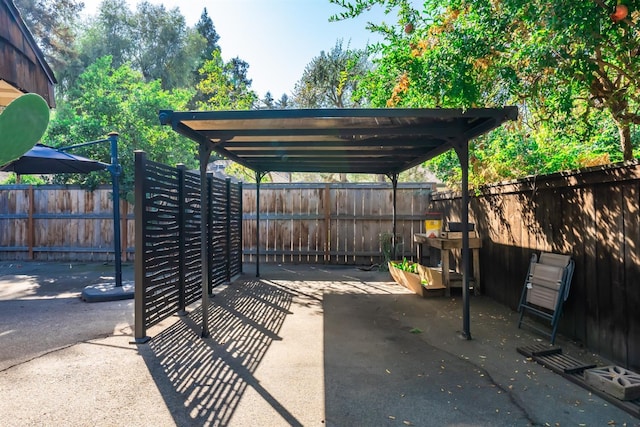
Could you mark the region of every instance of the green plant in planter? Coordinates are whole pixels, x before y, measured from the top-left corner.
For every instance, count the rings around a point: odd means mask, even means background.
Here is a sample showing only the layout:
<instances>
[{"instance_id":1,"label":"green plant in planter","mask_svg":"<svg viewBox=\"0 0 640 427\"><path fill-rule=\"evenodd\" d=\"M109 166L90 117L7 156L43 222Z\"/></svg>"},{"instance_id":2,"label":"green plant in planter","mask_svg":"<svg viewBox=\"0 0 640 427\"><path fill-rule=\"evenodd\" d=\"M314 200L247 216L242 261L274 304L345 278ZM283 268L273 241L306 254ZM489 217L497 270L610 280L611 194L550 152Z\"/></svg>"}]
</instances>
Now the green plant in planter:
<instances>
[{"instance_id":1,"label":"green plant in planter","mask_svg":"<svg viewBox=\"0 0 640 427\"><path fill-rule=\"evenodd\" d=\"M381 244L381 248L384 260L384 261L380 266L380 271L386 271L388 268L388 263L392 261L391 257L400 250L403 245L400 241L400 236L396 236L396 242L394 247L393 233L385 232L379 235L379 239Z\"/></svg>"},{"instance_id":2,"label":"green plant in planter","mask_svg":"<svg viewBox=\"0 0 640 427\"><path fill-rule=\"evenodd\" d=\"M398 269L406 272L415 274L420 276L420 284L428 284L428 282L422 275L419 268L419 264L409 261L405 257L401 262L393 261L389 261L390 265Z\"/></svg>"},{"instance_id":3,"label":"green plant in planter","mask_svg":"<svg viewBox=\"0 0 640 427\"><path fill-rule=\"evenodd\" d=\"M387 270L387 265L391 260L391 256L393 248L393 238L392 240L393 234L384 232L380 234L379 238L381 243L381 247L384 259L384 261L381 265L381 270Z\"/></svg>"},{"instance_id":4,"label":"green plant in planter","mask_svg":"<svg viewBox=\"0 0 640 427\"><path fill-rule=\"evenodd\" d=\"M391 261L391 264L395 267L401 270L416 274L419 274L418 268L417 264L407 260L405 256L402 262L397 262Z\"/></svg>"}]
</instances>

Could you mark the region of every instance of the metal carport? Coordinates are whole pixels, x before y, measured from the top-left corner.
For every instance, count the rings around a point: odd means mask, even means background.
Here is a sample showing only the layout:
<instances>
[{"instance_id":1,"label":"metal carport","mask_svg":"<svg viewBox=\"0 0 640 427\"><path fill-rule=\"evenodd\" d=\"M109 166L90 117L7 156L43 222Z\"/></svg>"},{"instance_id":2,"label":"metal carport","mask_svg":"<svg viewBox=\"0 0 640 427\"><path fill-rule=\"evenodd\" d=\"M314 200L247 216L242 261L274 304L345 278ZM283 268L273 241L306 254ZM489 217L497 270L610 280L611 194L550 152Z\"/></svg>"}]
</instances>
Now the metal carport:
<instances>
[{"instance_id":1,"label":"metal carport","mask_svg":"<svg viewBox=\"0 0 640 427\"><path fill-rule=\"evenodd\" d=\"M393 213L395 219L395 192L399 173L451 149L455 150L462 168L462 194L461 219L465 230L468 222L468 144L470 140L496 128L506 121L517 119L517 107L498 108L444 109L304 109L282 110L206 111L175 112L170 110L160 110L159 118L162 125L170 125L174 130L198 143L201 180L205 181L207 164L213 151L255 171L258 191L257 198L259 211L259 183L267 172L313 172L385 174L391 179L394 191L394 206ZM467 235L463 234L462 264L463 278L463 336L471 340L469 316L469 244ZM207 291L206 244L203 238L202 243L203 306L202 335L208 336L208 315L209 297ZM206 216L206 192L202 187L202 217ZM259 261L255 273L259 276ZM201 231L205 234L204 222Z\"/></svg>"}]
</instances>

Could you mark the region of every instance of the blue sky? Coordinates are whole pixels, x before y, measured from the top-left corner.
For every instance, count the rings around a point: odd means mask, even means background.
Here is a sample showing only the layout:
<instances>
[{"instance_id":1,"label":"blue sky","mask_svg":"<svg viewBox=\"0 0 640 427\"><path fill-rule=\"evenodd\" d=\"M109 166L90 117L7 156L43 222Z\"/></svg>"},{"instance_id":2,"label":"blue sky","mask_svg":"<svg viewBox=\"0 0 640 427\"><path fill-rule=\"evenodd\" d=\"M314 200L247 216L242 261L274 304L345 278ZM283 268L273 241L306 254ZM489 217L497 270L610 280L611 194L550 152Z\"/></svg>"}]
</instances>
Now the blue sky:
<instances>
[{"instance_id":1,"label":"blue sky","mask_svg":"<svg viewBox=\"0 0 640 427\"><path fill-rule=\"evenodd\" d=\"M341 11L341 7L331 4L326 0L148 0L155 4L164 4L167 9L178 7L190 26L199 20L202 10L206 7L219 35L223 57L227 60L237 56L249 63L249 76L252 80L252 87L261 99L268 90L277 101L283 93L291 94L306 65L323 50L329 51L339 38L343 40L343 47L362 48L369 42L379 41L379 36L371 33L365 28L368 21L379 23L384 21L388 23L395 22L396 16L384 14L381 8L374 9L361 18L338 22L328 22L329 16ZM86 14L94 14L102 0L84 0ZM127 0L133 11L139 0Z\"/></svg>"}]
</instances>

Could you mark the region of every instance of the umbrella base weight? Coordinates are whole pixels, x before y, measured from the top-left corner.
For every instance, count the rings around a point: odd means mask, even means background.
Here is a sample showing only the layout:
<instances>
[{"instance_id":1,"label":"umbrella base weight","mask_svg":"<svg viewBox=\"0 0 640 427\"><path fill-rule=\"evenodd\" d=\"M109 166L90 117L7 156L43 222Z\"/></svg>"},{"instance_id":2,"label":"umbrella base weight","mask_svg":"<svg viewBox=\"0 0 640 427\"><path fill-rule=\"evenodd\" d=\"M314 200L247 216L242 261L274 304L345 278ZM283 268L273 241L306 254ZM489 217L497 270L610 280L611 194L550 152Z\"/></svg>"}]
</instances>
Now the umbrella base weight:
<instances>
[{"instance_id":1,"label":"umbrella base weight","mask_svg":"<svg viewBox=\"0 0 640 427\"><path fill-rule=\"evenodd\" d=\"M84 288L81 294L81 299L86 302L102 302L124 300L134 298L134 281L124 281L121 287L116 287L114 283L104 283L87 286Z\"/></svg>"}]
</instances>

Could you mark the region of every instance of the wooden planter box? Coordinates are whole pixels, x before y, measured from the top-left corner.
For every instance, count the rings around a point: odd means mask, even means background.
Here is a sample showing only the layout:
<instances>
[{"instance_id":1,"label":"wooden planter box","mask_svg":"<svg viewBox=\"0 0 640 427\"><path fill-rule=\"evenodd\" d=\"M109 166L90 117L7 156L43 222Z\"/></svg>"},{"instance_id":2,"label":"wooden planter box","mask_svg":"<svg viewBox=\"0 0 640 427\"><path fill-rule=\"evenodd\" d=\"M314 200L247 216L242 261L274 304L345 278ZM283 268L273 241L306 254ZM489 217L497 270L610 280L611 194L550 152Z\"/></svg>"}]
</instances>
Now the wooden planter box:
<instances>
[{"instance_id":1,"label":"wooden planter box","mask_svg":"<svg viewBox=\"0 0 640 427\"><path fill-rule=\"evenodd\" d=\"M396 267L390 261L388 265L390 273L395 282L403 286L418 295L423 297L440 295L445 288L440 281L439 284L429 280L428 274L426 275L428 268L418 264L418 268L420 274L413 273L402 270ZM424 279L426 282L422 283Z\"/></svg>"}]
</instances>

